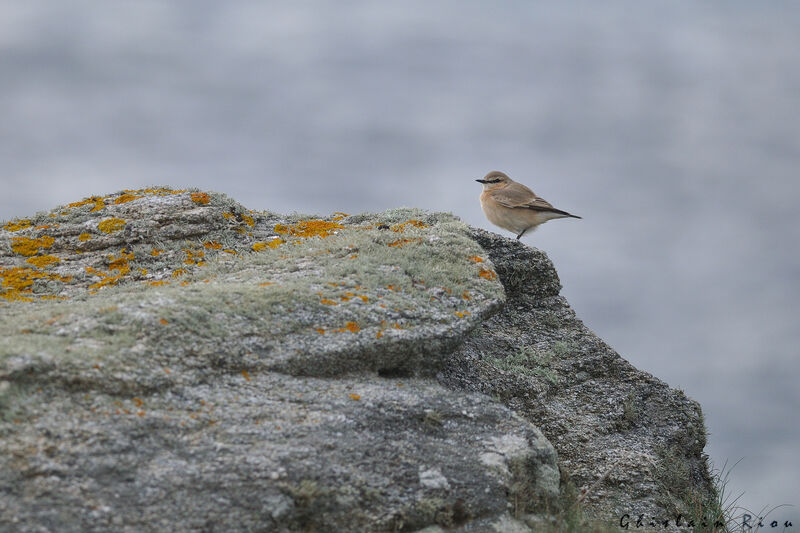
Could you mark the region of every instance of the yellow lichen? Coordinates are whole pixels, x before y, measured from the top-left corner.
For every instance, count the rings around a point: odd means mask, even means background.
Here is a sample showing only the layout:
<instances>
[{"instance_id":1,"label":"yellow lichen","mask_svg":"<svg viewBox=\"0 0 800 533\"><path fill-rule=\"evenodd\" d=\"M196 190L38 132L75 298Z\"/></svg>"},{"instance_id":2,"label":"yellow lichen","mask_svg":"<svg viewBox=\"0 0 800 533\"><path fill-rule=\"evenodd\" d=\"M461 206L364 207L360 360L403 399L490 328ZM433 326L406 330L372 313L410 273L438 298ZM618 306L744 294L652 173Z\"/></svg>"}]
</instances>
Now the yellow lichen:
<instances>
[{"instance_id":1,"label":"yellow lichen","mask_svg":"<svg viewBox=\"0 0 800 533\"><path fill-rule=\"evenodd\" d=\"M245 215L241 215L243 220L248 226L253 227L254 227L255 223L254 218L250 216Z\"/></svg>"},{"instance_id":2,"label":"yellow lichen","mask_svg":"<svg viewBox=\"0 0 800 533\"><path fill-rule=\"evenodd\" d=\"M357 394L353 393L349 394L349 396L352 400L357 401L361 400L361 396Z\"/></svg>"},{"instance_id":3,"label":"yellow lichen","mask_svg":"<svg viewBox=\"0 0 800 533\"><path fill-rule=\"evenodd\" d=\"M208 249L213 249L218 250L222 248L222 244L216 241L207 241L203 243L204 247Z\"/></svg>"},{"instance_id":4,"label":"yellow lichen","mask_svg":"<svg viewBox=\"0 0 800 533\"><path fill-rule=\"evenodd\" d=\"M53 244L55 240L52 236L45 235L38 238L14 237L12 239L12 250L17 254L30 257L36 254L41 248L50 248Z\"/></svg>"},{"instance_id":5,"label":"yellow lichen","mask_svg":"<svg viewBox=\"0 0 800 533\"><path fill-rule=\"evenodd\" d=\"M159 249L153 248L150 253L151 256L158 256L165 252L165 250L163 249Z\"/></svg>"},{"instance_id":6,"label":"yellow lichen","mask_svg":"<svg viewBox=\"0 0 800 533\"><path fill-rule=\"evenodd\" d=\"M403 232L407 226L411 226L419 228L425 228L430 227L421 221L417 220L408 220L408 221L398 224L392 226L391 230L395 232Z\"/></svg>"},{"instance_id":7,"label":"yellow lichen","mask_svg":"<svg viewBox=\"0 0 800 533\"><path fill-rule=\"evenodd\" d=\"M339 304L335 301L330 299L324 298L321 301L320 299L320 303L326 305L330 305L334 306Z\"/></svg>"},{"instance_id":8,"label":"yellow lichen","mask_svg":"<svg viewBox=\"0 0 800 533\"><path fill-rule=\"evenodd\" d=\"M175 270L172 273L172 277L175 278L185 275L187 273L187 269L180 268Z\"/></svg>"},{"instance_id":9,"label":"yellow lichen","mask_svg":"<svg viewBox=\"0 0 800 533\"><path fill-rule=\"evenodd\" d=\"M258 252L262 251L268 247L267 243L263 242L256 242L251 247L253 251Z\"/></svg>"},{"instance_id":10,"label":"yellow lichen","mask_svg":"<svg viewBox=\"0 0 800 533\"><path fill-rule=\"evenodd\" d=\"M4 225L4 229L11 232L14 232L31 227L32 225L31 221L26 219L20 219L22 220L11 221Z\"/></svg>"},{"instance_id":11,"label":"yellow lichen","mask_svg":"<svg viewBox=\"0 0 800 533\"><path fill-rule=\"evenodd\" d=\"M190 196L193 202L201 205L205 205L209 204L211 200L210 196L206 193L191 193Z\"/></svg>"},{"instance_id":12,"label":"yellow lichen","mask_svg":"<svg viewBox=\"0 0 800 533\"><path fill-rule=\"evenodd\" d=\"M410 239L402 238L404 239L399 239L389 243L388 244L389 247L401 247L406 245L407 244L415 242L419 242L422 240L419 238Z\"/></svg>"},{"instance_id":13,"label":"yellow lichen","mask_svg":"<svg viewBox=\"0 0 800 533\"><path fill-rule=\"evenodd\" d=\"M98 229L105 233L112 233L120 230L126 225L126 221L122 219L114 217L115 218L110 218L103 221L98 224Z\"/></svg>"},{"instance_id":14,"label":"yellow lichen","mask_svg":"<svg viewBox=\"0 0 800 533\"><path fill-rule=\"evenodd\" d=\"M87 241L91 239L91 235L88 233L84 232L79 235L78 238L79 241L83 242Z\"/></svg>"},{"instance_id":15,"label":"yellow lichen","mask_svg":"<svg viewBox=\"0 0 800 533\"><path fill-rule=\"evenodd\" d=\"M453 313L460 318L464 318L465 316L469 316L472 314L468 311L457 311Z\"/></svg>"},{"instance_id":16,"label":"yellow lichen","mask_svg":"<svg viewBox=\"0 0 800 533\"><path fill-rule=\"evenodd\" d=\"M77 207L81 207L87 205L95 205L91 210L91 212L99 211L105 207L105 200L101 197L94 196L81 201L68 204L68 207L74 208Z\"/></svg>"},{"instance_id":17,"label":"yellow lichen","mask_svg":"<svg viewBox=\"0 0 800 533\"><path fill-rule=\"evenodd\" d=\"M99 289L106 286L116 285L118 281L130 272L130 268L129 261L134 260L134 254L123 249L118 258L113 255L108 256L109 264L107 273L93 267L85 267L86 272L101 279L95 283L88 286L89 289ZM116 274L111 272L116 270Z\"/></svg>"},{"instance_id":18,"label":"yellow lichen","mask_svg":"<svg viewBox=\"0 0 800 533\"><path fill-rule=\"evenodd\" d=\"M49 255L38 256L32 257L26 260L26 262L35 266L39 268L45 268L50 265L55 264L61 261L61 259L55 256Z\"/></svg>"},{"instance_id":19,"label":"yellow lichen","mask_svg":"<svg viewBox=\"0 0 800 533\"><path fill-rule=\"evenodd\" d=\"M335 222L331 222L322 220L299 221L301 222L287 226L282 224L275 225L274 232L281 234L287 234L291 236L305 238L317 236L325 238L329 236L339 229L344 229L344 226Z\"/></svg>"},{"instance_id":20,"label":"yellow lichen","mask_svg":"<svg viewBox=\"0 0 800 533\"><path fill-rule=\"evenodd\" d=\"M187 254L187 258L184 260L184 264L193 265L197 265L201 266L206 263L200 259L205 256L205 252L201 250L184 249L183 251Z\"/></svg>"},{"instance_id":21,"label":"yellow lichen","mask_svg":"<svg viewBox=\"0 0 800 533\"><path fill-rule=\"evenodd\" d=\"M0 267L0 298L10 301L33 301L33 286L35 281L39 279L46 280L56 280L66 283L72 281L72 277L66 277L37 270L32 268L22 267L16 267L7 269ZM40 299L49 299L60 298L53 295L41 295Z\"/></svg>"},{"instance_id":22,"label":"yellow lichen","mask_svg":"<svg viewBox=\"0 0 800 533\"><path fill-rule=\"evenodd\" d=\"M148 281L147 284L151 286L160 286L169 284L169 281L165 280L156 280L152 281Z\"/></svg>"},{"instance_id":23,"label":"yellow lichen","mask_svg":"<svg viewBox=\"0 0 800 533\"><path fill-rule=\"evenodd\" d=\"M349 331L349 332L356 333L360 331L360 328L356 322L347 322L343 328L339 328L332 330L335 332L341 333Z\"/></svg>"},{"instance_id":24,"label":"yellow lichen","mask_svg":"<svg viewBox=\"0 0 800 533\"><path fill-rule=\"evenodd\" d=\"M142 197L143 196L129 193L126 193L121 195L114 200L114 204L118 205L132 201Z\"/></svg>"},{"instance_id":25,"label":"yellow lichen","mask_svg":"<svg viewBox=\"0 0 800 533\"><path fill-rule=\"evenodd\" d=\"M481 269L479 273L479 276L483 278L488 280L492 280L496 279L496 274L494 271L486 269Z\"/></svg>"}]
</instances>

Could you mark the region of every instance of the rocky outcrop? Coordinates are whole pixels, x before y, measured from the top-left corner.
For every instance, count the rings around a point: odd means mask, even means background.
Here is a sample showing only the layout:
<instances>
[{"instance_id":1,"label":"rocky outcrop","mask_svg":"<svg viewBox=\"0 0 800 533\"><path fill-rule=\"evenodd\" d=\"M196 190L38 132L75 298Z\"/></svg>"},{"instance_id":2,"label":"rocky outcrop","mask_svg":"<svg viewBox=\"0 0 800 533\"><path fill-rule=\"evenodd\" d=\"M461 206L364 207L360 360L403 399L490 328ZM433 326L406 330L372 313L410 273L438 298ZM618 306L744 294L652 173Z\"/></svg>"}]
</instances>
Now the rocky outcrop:
<instances>
[{"instance_id":1,"label":"rocky outcrop","mask_svg":"<svg viewBox=\"0 0 800 533\"><path fill-rule=\"evenodd\" d=\"M523 531L558 524L576 505L601 521L614 521L616 512L670 513L684 504L686 493L711 495L703 449L704 427L698 406L656 379L633 368L583 326L560 295L558 276L545 254L516 242L469 228L450 215L406 209L352 216L339 212L323 219L250 211L220 194L155 188L94 197L0 227L0 494L0 531L411 531L440 528L475 531ZM587 491L565 499L572 485Z\"/></svg>"}]
</instances>

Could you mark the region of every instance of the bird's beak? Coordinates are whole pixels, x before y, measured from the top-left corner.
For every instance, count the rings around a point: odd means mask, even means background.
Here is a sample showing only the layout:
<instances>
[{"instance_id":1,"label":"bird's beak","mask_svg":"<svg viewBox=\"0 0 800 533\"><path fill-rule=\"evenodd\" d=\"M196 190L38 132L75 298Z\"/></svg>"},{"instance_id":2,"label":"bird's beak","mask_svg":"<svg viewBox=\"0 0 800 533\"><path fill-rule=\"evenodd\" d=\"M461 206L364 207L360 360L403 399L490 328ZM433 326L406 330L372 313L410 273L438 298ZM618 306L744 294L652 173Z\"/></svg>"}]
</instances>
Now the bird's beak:
<instances>
[{"instance_id":1,"label":"bird's beak","mask_svg":"<svg viewBox=\"0 0 800 533\"><path fill-rule=\"evenodd\" d=\"M481 179L477 179L474 181L476 181L483 184L488 183L485 180Z\"/></svg>"}]
</instances>

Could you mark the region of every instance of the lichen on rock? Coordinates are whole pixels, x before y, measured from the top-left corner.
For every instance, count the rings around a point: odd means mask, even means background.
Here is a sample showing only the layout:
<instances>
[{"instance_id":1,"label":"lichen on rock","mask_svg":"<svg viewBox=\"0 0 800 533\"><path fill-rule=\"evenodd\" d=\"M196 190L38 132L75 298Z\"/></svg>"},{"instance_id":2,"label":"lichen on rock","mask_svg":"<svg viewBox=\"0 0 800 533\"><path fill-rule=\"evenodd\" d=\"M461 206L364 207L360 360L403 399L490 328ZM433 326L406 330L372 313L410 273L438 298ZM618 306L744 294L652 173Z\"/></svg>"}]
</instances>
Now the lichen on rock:
<instances>
[{"instance_id":1,"label":"lichen on rock","mask_svg":"<svg viewBox=\"0 0 800 533\"><path fill-rule=\"evenodd\" d=\"M0 529L92 531L126 528L237 531L411 531L431 526L448 528L535 527L537 518L557 513L564 466L581 484L597 477L590 461L621 457L628 463L651 458L656 441L665 446L681 443L692 473L703 473L692 460L702 451L702 426L691 402L632 368L582 326L560 296L556 271L543 253L471 229L449 214L399 208L376 214L305 216L252 211L219 193L152 187L90 198L0 226L0 439L6 452L0 459ZM644 432L639 415L625 409L605 415L580 390L582 386L603 386L609 397L648 406L648 415L661 413L666 401L677 414L665 423L694 424L694 436L659 425ZM609 450L601 458L586 445L564 446L563 433ZM615 494L615 477L609 476L605 494ZM586 405L592 417L576 415ZM581 434L563 428L574 423ZM689 485L703 488L700 477ZM635 434L645 439L634 447ZM513 364L502 363L514 352Z\"/></svg>"}]
</instances>

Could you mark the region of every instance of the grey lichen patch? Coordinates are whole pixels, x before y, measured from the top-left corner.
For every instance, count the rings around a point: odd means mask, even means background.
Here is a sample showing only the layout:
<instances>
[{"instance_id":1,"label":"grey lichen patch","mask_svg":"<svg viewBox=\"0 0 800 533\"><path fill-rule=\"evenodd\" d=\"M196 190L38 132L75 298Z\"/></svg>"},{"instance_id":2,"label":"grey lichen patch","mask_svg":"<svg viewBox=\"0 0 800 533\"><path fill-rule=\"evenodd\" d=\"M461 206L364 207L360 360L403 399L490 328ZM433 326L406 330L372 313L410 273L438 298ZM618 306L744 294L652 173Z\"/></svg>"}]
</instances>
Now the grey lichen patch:
<instances>
[{"instance_id":1,"label":"grey lichen patch","mask_svg":"<svg viewBox=\"0 0 800 533\"><path fill-rule=\"evenodd\" d=\"M555 346L551 351L539 351L531 346L522 346L511 353L504 356L490 356L486 358L489 363L504 371L530 376L535 376L544 380L552 384L558 384L558 374L554 369L552 365L554 353L560 353L562 349Z\"/></svg>"}]
</instances>

